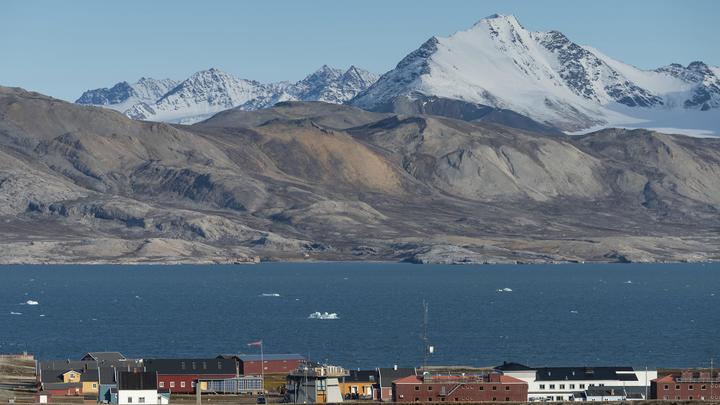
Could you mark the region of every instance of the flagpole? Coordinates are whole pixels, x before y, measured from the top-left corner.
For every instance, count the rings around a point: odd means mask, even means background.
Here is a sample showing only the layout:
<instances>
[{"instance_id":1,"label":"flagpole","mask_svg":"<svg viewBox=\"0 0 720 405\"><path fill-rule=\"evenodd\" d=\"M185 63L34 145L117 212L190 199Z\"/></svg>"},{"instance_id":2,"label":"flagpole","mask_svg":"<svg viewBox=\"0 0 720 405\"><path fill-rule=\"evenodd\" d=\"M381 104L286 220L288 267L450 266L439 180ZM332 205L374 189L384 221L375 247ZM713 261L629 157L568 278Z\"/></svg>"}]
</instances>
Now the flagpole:
<instances>
[{"instance_id":1,"label":"flagpole","mask_svg":"<svg viewBox=\"0 0 720 405\"><path fill-rule=\"evenodd\" d=\"M261 359L261 383L262 395L266 394L265 393L264 388L264 357L263 346L263 342L261 339L260 343Z\"/></svg>"}]
</instances>

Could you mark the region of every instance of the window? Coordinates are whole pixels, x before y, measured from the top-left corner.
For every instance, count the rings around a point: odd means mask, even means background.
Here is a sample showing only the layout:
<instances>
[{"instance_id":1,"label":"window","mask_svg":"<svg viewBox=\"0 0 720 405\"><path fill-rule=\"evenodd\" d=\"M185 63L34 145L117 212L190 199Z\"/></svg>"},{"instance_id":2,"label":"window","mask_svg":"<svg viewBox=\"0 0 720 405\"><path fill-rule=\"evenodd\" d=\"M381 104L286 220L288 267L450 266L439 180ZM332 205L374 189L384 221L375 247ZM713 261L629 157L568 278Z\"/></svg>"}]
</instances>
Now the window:
<instances>
[{"instance_id":1,"label":"window","mask_svg":"<svg viewBox=\"0 0 720 405\"><path fill-rule=\"evenodd\" d=\"M484 390L484 386L480 385L479 388L479 390Z\"/></svg>"},{"instance_id":2,"label":"window","mask_svg":"<svg viewBox=\"0 0 720 405\"><path fill-rule=\"evenodd\" d=\"M160 381L159 383L159 387L161 388L164 388L165 384L164 381Z\"/></svg>"},{"instance_id":3,"label":"window","mask_svg":"<svg viewBox=\"0 0 720 405\"><path fill-rule=\"evenodd\" d=\"M664 385L664 390L669 390L669 385Z\"/></svg>"},{"instance_id":4,"label":"window","mask_svg":"<svg viewBox=\"0 0 720 405\"><path fill-rule=\"evenodd\" d=\"M565 384L560 384L559 387L559 389L565 389Z\"/></svg>"},{"instance_id":5,"label":"window","mask_svg":"<svg viewBox=\"0 0 720 405\"><path fill-rule=\"evenodd\" d=\"M419 391L420 389L420 387L416 385L415 388L416 391Z\"/></svg>"},{"instance_id":6,"label":"window","mask_svg":"<svg viewBox=\"0 0 720 405\"><path fill-rule=\"evenodd\" d=\"M540 384L539 387L540 390L544 390L545 388L545 384Z\"/></svg>"},{"instance_id":7,"label":"window","mask_svg":"<svg viewBox=\"0 0 720 405\"><path fill-rule=\"evenodd\" d=\"M563 396L557 396L555 397L557 401L563 401Z\"/></svg>"},{"instance_id":8,"label":"window","mask_svg":"<svg viewBox=\"0 0 720 405\"><path fill-rule=\"evenodd\" d=\"M429 385L428 387L428 391L432 391L433 389L432 385Z\"/></svg>"},{"instance_id":9,"label":"window","mask_svg":"<svg viewBox=\"0 0 720 405\"><path fill-rule=\"evenodd\" d=\"M675 390L680 390L680 385L675 385Z\"/></svg>"},{"instance_id":10,"label":"window","mask_svg":"<svg viewBox=\"0 0 720 405\"><path fill-rule=\"evenodd\" d=\"M92 386L93 389L97 388L97 384L95 383L93 383Z\"/></svg>"},{"instance_id":11,"label":"window","mask_svg":"<svg viewBox=\"0 0 720 405\"><path fill-rule=\"evenodd\" d=\"M130 404L133 402L132 399L132 397L128 397L127 399L127 403Z\"/></svg>"},{"instance_id":12,"label":"window","mask_svg":"<svg viewBox=\"0 0 720 405\"><path fill-rule=\"evenodd\" d=\"M689 385L688 388L688 390L694 390L694 389L693 385Z\"/></svg>"},{"instance_id":13,"label":"window","mask_svg":"<svg viewBox=\"0 0 720 405\"><path fill-rule=\"evenodd\" d=\"M550 384L549 387L549 389L555 389L555 384Z\"/></svg>"},{"instance_id":14,"label":"window","mask_svg":"<svg viewBox=\"0 0 720 405\"><path fill-rule=\"evenodd\" d=\"M417 396L415 399L416 402L419 402L420 400Z\"/></svg>"},{"instance_id":15,"label":"window","mask_svg":"<svg viewBox=\"0 0 720 405\"><path fill-rule=\"evenodd\" d=\"M508 391L510 390L510 386L505 386L505 390Z\"/></svg>"},{"instance_id":16,"label":"window","mask_svg":"<svg viewBox=\"0 0 720 405\"><path fill-rule=\"evenodd\" d=\"M170 388L174 388L175 386L175 381L171 381L170 384Z\"/></svg>"},{"instance_id":17,"label":"window","mask_svg":"<svg viewBox=\"0 0 720 405\"><path fill-rule=\"evenodd\" d=\"M180 387L183 388L187 387L186 386L186 382L185 381L181 381L180 383Z\"/></svg>"},{"instance_id":18,"label":"window","mask_svg":"<svg viewBox=\"0 0 720 405\"><path fill-rule=\"evenodd\" d=\"M701 390L706 390L706 385L701 385Z\"/></svg>"},{"instance_id":19,"label":"window","mask_svg":"<svg viewBox=\"0 0 720 405\"><path fill-rule=\"evenodd\" d=\"M492 386L492 390L495 391L497 390L497 386Z\"/></svg>"},{"instance_id":20,"label":"window","mask_svg":"<svg viewBox=\"0 0 720 405\"><path fill-rule=\"evenodd\" d=\"M689 396L689 398L688 399L692 401L693 400L693 396Z\"/></svg>"},{"instance_id":21,"label":"window","mask_svg":"<svg viewBox=\"0 0 720 405\"><path fill-rule=\"evenodd\" d=\"M138 400L139 403L145 403L145 397L139 397Z\"/></svg>"},{"instance_id":22,"label":"window","mask_svg":"<svg viewBox=\"0 0 720 405\"><path fill-rule=\"evenodd\" d=\"M585 387L585 384L579 384L579 388L582 389L586 388Z\"/></svg>"},{"instance_id":23,"label":"window","mask_svg":"<svg viewBox=\"0 0 720 405\"><path fill-rule=\"evenodd\" d=\"M497 401L497 398L496 397L492 397L492 401Z\"/></svg>"},{"instance_id":24,"label":"window","mask_svg":"<svg viewBox=\"0 0 720 405\"><path fill-rule=\"evenodd\" d=\"M506 401L510 401L510 397L506 397L505 400Z\"/></svg>"},{"instance_id":25,"label":"window","mask_svg":"<svg viewBox=\"0 0 720 405\"><path fill-rule=\"evenodd\" d=\"M570 384L569 387L571 389L575 389L575 384Z\"/></svg>"}]
</instances>

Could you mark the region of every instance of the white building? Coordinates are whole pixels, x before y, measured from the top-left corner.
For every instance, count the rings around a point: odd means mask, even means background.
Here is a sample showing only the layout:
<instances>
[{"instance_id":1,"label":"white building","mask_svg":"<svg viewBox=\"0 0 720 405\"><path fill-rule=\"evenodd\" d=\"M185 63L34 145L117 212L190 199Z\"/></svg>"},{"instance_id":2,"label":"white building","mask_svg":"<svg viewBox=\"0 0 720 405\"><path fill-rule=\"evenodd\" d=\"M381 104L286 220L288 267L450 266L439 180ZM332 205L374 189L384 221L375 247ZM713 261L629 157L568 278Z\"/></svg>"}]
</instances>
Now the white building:
<instances>
[{"instance_id":1,"label":"white building","mask_svg":"<svg viewBox=\"0 0 720 405\"><path fill-rule=\"evenodd\" d=\"M154 372L120 372L118 378L118 385L114 403L121 405L130 405L147 404L156 405L169 403L169 395L165 392L158 392L157 385L157 374Z\"/></svg>"},{"instance_id":2,"label":"white building","mask_svg":"<svg viewBox=\"0 0 720 405\"><path fill-rule=\"evenodd\" d=\"M657 371L637 371L630 367L555 367L533 368L517 363L505 363L495 369L504 374L528 382L528 401L561 401L576 400L581 397L580 393L599 387L627 387L634 391L650 391L650 382L657 377Z\"/></svg>"},{"instance_id":3,"label":"white building","mask_svg":"<svg viewBox=\"0 0 720 405\"><path fill-rule=\"evenodd\" d=\"M345 369L341 367L329 365L313 365L303 364L288 375L287 382L287 386L286 401L293 403L311 404L320 403L339 403L344 401L339 386L339 378L348 376L349 372Z\"/></svg>"}]
</instances>

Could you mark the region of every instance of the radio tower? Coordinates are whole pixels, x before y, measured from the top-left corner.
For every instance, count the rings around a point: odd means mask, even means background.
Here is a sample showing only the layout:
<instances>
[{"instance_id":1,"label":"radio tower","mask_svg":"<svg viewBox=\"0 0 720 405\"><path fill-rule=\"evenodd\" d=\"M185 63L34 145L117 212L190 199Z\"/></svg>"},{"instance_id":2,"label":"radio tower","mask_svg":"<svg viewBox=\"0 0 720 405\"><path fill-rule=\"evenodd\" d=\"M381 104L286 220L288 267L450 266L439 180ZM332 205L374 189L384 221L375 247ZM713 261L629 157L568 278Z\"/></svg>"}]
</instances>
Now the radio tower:
<instances>
[{"instance_id":1,"label":"radio tower","mask_svg":"<svg viewBox=\"0 0 720 405\"><path fill-rule=\"evenodd\" d=\"M423 330L422 334L423 348L423 373L426 369L429 356L434 352L434 347L429 345L428 332L428 310L429 306L427 301L423 300Z\"/></svg>"}]
</instances>

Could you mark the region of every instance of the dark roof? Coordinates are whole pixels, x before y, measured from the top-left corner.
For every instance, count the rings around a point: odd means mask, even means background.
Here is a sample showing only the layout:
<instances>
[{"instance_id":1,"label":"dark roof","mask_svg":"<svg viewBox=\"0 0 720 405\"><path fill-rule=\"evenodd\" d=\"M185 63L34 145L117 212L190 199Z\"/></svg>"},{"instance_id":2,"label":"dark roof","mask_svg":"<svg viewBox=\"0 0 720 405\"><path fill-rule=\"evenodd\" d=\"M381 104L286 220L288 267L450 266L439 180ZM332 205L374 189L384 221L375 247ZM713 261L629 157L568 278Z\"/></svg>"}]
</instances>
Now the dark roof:
<instances>
[{"instance_id":1,"label":"dark roof","mask_svg":"<svg viewBox=\"0 0 720 405\"><path fill-rule=\"evenodd\" d=\"M617 374L618 371L633 371L633 367L548 367L546 368L538 368L536 371L536 381L549 381L572 380L609 380L632 381L637 381L637 376L634 374Z\"/></svg>"},{"instance_id":2,"label":"dark roof","mask_svg":"<svg viewBox=\"0 0 720 405\"><path fill-rule=\"evenodd\" d=\"M219 358L213 358L209 359L148 359L144 361L146 371L156 372L160 374L235 374L236 370L235 360Z\"/></svg>"},{"instance_id":3,"label":"dark roof","mask_svg":"<svg viewBox=\"0 0 720 405\"><path fill-rule=\"evenodd\" d=\"M91 360L80 361L64 360L54 360L42 361L38 363L38 368L44 373L46 369L51 370L62 370L60 369L68 370L73 369L79 371L91 369L97 369L98 365L103 366L113 366L122 369L122 368L126 369L136 367L140 367L140 360L127 359L125 360L118 360L114 361L108 360L97 361Z\"/></svg>"},{"instance_id":4,"label":"dark roof","mask_svg":"<svg viewBox=\"0 0 720 405\"><path fill-rule=\"evenodd\" d=\"M82 383L43 383L43 385L42 386L44 390L57 390L71 388L78 388L82 387Z\"/></svg>"},{"instance_id":5,"label":"dark roof","mask_svg":"<svg viewBox=\"0 0 720 405\"><path fill-rule=\"evenodd\" d=\"M395 380L406 377L416 375L416 370L413 368L378 368L379 383L381 387L392 387L392 382Z\"/></svg>"},{"instance_id":6,"label":"dark roof","mask_svg":"<svg viewBox=\"0 0 720 405\"><path fill-rule=\"evenodd\" d=\"M96 369L88 369L81 374L81 381L86 382L98 382L98 370Z\"/></svg>"},{"instance_id":7,"label":"dark roof","mask_svg":"<svg viewBox=\"0 0 720 405\"><path fill-rule=\"evenodd\" d=\"M371 382L373 383L377 381L377 370L349 370L349 375L344 377L343 378L345 382Z\"/></svg>"},{"instance_id":8,"label":"dark roof","mask_svg":"<svg viewBox=\"0 0 720 405\"><path fill-rule=\"evenodd\" d=\"M262 357L264 361L292 360L294 361L298 360L303 361L307 359L299 354L264 354ZM237 354L235 355L224 355L218 356L224 358L235 358L241 361L261 361L261 356L258 354ZM229 356L231 357L224 357Z\"/></svg>"},{"instance_id":9,"label":"dark roof","mask_svg":"<svg viewBox=\"0 0 720 405\"><path fill-rule=\"evenodd\" d=\"M522 364L514 362L503 362L503 364L494 368L495 370L502 371L529 371L534 370L534 369Z\"/></svg>"},{"instance_id":10,"label":"dark roof","mask_svg":"<svg viewBox=\"0 0 720 405\"><path fill-rule=\"evenodd\" d=\"M88 352L79 360L84 361L114 361L125 360L126 358L122 353L118 352Z\"/></svg>"},{"instance_id":11,"label":"dark roof","mask_svg":"<svg viewBox=\"0 0 720 405\"><path fill-rule=\"evenodd\" d=\"M157 390L157 374L154 372L128 372L124 371L119 373L118 378L119 376L118 390Z\"/></svg>"}]
</instances>

